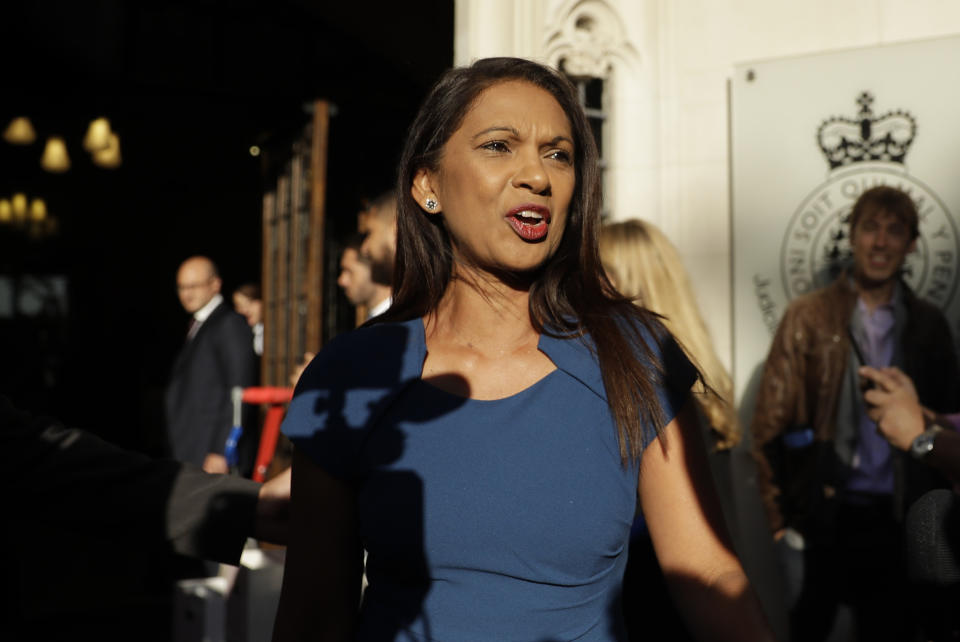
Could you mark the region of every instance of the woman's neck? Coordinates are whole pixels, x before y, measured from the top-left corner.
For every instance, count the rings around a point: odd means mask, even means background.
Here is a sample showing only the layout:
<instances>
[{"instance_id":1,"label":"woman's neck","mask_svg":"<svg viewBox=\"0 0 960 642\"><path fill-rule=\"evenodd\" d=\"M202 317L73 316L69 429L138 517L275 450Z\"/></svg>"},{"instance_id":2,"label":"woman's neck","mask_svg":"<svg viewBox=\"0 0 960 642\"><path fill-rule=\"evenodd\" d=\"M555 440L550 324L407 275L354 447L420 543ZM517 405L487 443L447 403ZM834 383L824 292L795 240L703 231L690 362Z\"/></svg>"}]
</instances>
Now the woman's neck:
<instances>
[{"instance_id":1,"label":"woman's neck","mask_svg":"<svg viewBox=\"0 0 960 642\"><path fill-rule=\"evenodd\" d=\"M451 280L439 305L427 320L427 333L484 353L510 351L539 338L531 322L529 312L529 285L508 283L491 275L462 269Z\"/></svg>"}]
</instances>

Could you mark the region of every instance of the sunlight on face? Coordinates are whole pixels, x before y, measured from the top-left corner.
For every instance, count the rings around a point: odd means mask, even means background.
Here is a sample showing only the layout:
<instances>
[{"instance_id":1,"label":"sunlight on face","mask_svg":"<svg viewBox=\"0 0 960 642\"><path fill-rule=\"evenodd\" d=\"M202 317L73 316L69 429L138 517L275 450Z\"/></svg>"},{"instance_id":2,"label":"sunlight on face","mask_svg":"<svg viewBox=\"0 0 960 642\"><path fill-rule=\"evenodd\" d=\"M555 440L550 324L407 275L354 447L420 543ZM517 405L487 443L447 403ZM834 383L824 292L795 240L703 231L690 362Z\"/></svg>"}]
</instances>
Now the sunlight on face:
<instances>
[{"instance_id":1,"label":"sunlight on face","mask_svg":"<svg viewBox=\"0 0 960 642\"><path fill-rule=\"evenodd\" d=\"M479 95L458 129L445 144L438 172L420 171L414 181L414 197L422 204L427 194L436 194L444 224L449 232L458 266L484 270L523 272L539 267L554 254L562 238L575 185L574 146L571 126L561 106L549 92L525 81L505 81L489 87Z\"/></svg>"},{"instance_id":2,"label":"sunlight on face","mask_svg":"<svg viewBox=\"0 0 960 642\"><path fill-rule=\"evenodd\" d=\"M369 264L361 260L360 256L357 250L353 248L346 248L342 254L340 264L340 271L337 281L338 286L343 290L346 297L352 305L366 305L373 296L373 284L371 280L371 270Z\"/></svg>"},{"instance_id":3,"label":"sunlight on face","mask_svg":"<svg viewBox=\"0 0 960 642\"><path fill-rule=\"evenodd\" d=\"M212 265L207 261L196 259L189 259L182 264L177 273L177 290L179 298L184 309L187 313L192 314L204 307L221 289L221 280L214 274Z\"/></svg>"},{"instance_id":4,"label":"sunlight on face","mask_svg":"<svg viewBox=\"0 0 960 642\"><path fill-rule=\"evenodd\" d=\"M858 277L870 283L879 284L888 282L896 278L906 258L907 254L915 249L915 240L911 239L909 227L892 213L882 210L875 212L865 213L852 231L851 244L854 260L854 270Z\"/></svg>"}]
</instances>

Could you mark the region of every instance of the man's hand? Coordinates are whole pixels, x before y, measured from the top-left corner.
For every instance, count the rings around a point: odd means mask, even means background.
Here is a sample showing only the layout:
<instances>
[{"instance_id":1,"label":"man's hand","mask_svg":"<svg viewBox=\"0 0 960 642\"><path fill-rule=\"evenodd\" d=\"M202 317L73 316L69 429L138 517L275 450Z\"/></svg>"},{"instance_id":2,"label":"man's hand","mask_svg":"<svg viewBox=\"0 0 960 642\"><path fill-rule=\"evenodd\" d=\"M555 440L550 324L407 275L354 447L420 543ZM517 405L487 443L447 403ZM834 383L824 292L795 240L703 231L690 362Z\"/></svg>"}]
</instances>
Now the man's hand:
<instances>
[{"instance_id":1,"label":"man's hand","mask_svg":"<svg viewBox=\"0 0 960 642\"><path fill-rule=\"evenodd\" d=\"M291 469L289 467L262 485L259 492L254 525L254 537L259 540L266 541L274 544L287 545L289 530L289 511L291 487Z\"/></svg>"},{"instance_id":2,"label":"man's hand","mask_svg":"<svg viewBox=\"0 0 960 642\"><path fill-rule=\"evenodd\" d=\"M223 455L215 453L209 453L206 456L202 465L203 471L210 473L225 474L229 472L229 468L226 459Z\"/></svg>"},{"instance_id":3,"label":"man's hand","mask_svg":"<svg viewBox=\"0 0 960 642\"><path fill-rule=\"evenodd\" d=\"M924 412L911 379L898 369L894 367L879 369L863 365L859 370L860 376L873 381L877 386L865 392L864 398L868 405L867 414L877 425L878 429L893 446L904 451L908 450L914 438L925 430Z\"/></svg>"}]
</instances>

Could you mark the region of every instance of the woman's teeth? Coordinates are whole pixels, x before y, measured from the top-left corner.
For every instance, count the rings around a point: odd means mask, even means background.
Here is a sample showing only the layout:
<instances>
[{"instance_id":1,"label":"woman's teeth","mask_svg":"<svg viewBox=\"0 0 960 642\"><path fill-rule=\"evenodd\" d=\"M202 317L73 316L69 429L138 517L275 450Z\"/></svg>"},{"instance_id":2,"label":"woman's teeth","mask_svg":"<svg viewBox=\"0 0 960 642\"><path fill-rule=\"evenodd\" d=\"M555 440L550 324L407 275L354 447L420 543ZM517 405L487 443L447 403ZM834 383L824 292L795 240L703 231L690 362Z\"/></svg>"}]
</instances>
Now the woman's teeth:
<instances>
[{"instance_id":1,"label":"woman's teeth","mask_svg":"<svg viewBox=\"0 0 960 642\"><path fill-rule=\"evenodd\" d=\"M538 223L543 220L543 216L535 212L526 211L522 211L515 216L525 223L534 224Z\"/></svg>"}]
</instances>

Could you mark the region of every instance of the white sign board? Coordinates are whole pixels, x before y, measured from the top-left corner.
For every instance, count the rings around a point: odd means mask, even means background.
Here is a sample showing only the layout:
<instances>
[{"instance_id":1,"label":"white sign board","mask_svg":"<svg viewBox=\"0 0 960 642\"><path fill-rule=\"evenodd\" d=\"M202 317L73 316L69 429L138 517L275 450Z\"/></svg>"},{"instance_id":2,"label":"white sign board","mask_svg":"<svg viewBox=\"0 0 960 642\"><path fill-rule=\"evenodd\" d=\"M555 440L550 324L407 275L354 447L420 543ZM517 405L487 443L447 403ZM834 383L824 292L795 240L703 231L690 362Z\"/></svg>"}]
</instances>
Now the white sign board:
<instances>
[{"instance_id":1,"label":"white sign board","mask_svg":"<svg viewBox=\"0 0 960 642\"><path fill-rule=\"evenodd\" d=\"M829 283L850 256L846 219L855 200L865 190L877 185L889 185L908 191L920 211L920 236L916 252L907 257L905 280L918 294L943 309L957 337L960 312L958 265L960 235L960 84L951 79L960 67L960 38L948 38L739 65L731 85L734 336L734 377L738 401L765 358L772 336L788 302L794 297Z\"/></svg>"}]
</instances>

